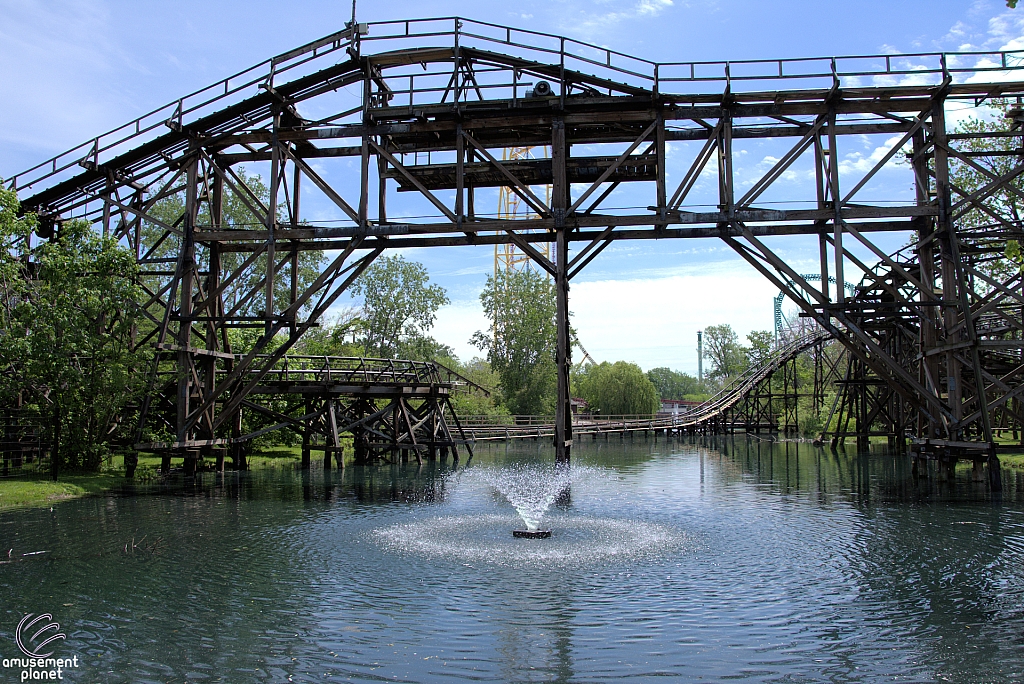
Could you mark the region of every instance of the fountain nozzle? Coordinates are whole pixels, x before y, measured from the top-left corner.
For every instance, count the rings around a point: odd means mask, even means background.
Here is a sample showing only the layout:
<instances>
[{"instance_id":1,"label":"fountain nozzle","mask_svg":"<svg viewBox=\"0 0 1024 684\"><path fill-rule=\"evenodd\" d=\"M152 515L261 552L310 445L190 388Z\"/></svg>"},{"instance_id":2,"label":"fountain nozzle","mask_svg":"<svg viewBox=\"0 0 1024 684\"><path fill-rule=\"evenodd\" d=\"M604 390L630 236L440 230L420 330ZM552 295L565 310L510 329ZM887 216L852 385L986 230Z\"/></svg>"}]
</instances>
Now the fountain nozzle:
<instances>
[{"instance_id":1,"label":"fountain nozzle","mask_svg":"<svg viewBox=\"0 0 1024 684\"><path fill-rule=\"evenodd\" d=\"M518 538L534 539L551 538L551 530L512 530L513 537Z\"/></svg>"}]
</instances>

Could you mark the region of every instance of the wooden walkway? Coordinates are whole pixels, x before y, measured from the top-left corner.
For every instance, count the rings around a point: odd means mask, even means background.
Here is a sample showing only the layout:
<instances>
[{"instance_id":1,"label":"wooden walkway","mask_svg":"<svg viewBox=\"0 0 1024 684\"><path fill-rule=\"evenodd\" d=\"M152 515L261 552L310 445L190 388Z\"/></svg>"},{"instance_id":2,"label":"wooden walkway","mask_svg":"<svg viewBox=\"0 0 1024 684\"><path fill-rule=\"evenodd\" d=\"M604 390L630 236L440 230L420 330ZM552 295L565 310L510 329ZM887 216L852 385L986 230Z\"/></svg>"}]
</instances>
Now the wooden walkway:
<instances>
[{"instance_id":1,"label":"wooden walkway","mask_svg":"<svg viewBox=\"0 0 1024 684\"><path fill-rule=\"evenodd\" d=\"M601 435L609 436L617 434L637 433L666 434L727 431L752 427L747 420L731 420L730 413L740 404L765 380L801 353L830 338L822 331L799 337L776 349L765 363L748 370L709 399L687 412L675 415L637 416L612 416L601 418L573 417L573 441L590 437L595 440ZM494 418L466 416L461 419L464 433L474 441L501 441L521 439L554 439L554 416L510 416L506 422L496 422ZM768 425L757 424L759 428L769 429Z\"/></svg>"}]
</instances>

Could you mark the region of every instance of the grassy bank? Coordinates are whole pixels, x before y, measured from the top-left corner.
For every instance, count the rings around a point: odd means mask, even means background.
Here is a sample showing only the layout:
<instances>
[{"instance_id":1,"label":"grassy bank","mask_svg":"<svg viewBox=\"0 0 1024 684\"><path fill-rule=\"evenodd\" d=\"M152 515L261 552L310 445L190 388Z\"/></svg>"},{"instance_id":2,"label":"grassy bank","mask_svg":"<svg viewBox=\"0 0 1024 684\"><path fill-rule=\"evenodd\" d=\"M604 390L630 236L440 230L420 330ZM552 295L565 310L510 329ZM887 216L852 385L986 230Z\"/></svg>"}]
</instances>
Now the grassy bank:
<instances>
[{"instance_id":1,"label":"grassy bank","mask_svg":"<svg viewBox=\"0 0 1024 684\"><path fill-rule=\"evenodd\" d=\"M64 476L57 482L53 482L48 474L41 473L0 480L0 512L16 508L39 506L47 506L58 501L105 492L117 486L124 481L123 475L104 473Z\"/></svg>"},{"instance_id":2,"label":"grassy bank","mask_svg":"<svg viewBox=\"0 0 1024 684\"><path fill-rule=\"evenodd\" d=\"M123 456L117 456L104 464L100 473L61 475L58 482L53 482L47 472L30 472L8 478L0 478L0 512L21 508L49 506L56 502L73 498L99 494L112 490L125 483ZM301 461L301 447L274 447L261 450L248 457L249 469L292 468ZM144 483L158 479L161 459L157 454L140 453L135 482ZM174 467L180 467L180 459L174 459ZM314 459L319 454L314 451Z\"/></svg>"},{"instance_id":3,"label":"grassy bank","mask_svg":"<svg viewBox=\"0 0 1024 684\"><path fill-rule=\"evenodd\" d=\"M1004 467L1019 469L1024 469L1024 454L1000 454L999 458L1001 466Z\"/></svg>"}]
</instances>

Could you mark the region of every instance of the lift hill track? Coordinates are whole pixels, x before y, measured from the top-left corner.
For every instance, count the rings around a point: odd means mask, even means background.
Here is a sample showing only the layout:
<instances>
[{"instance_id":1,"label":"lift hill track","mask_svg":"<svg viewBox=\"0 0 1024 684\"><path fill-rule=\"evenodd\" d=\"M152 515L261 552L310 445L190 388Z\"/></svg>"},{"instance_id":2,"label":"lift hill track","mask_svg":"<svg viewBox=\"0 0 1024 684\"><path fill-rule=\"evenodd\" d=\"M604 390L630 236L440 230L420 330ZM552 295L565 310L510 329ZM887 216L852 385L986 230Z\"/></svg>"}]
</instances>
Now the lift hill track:
<instances>
[{"instance_id":1,"label":"lift hill track","mask_svg":"<svg viewBox=\"0 0 1024 684\"><path fill-rule=\"evenodd\" d=\"M787 383L773 392L767 382L801 354L828 341L827 333L817 332L795 339L779 347L761 364L750 368L709 399L683 414L670 416L646 416L595 418L576 418L573 423L574 439L582 439L587 436L597 439L598 435L621 434L635 432L672 434L729 431L777 432L781 419L783 431L797 426L785 424L785 411L795 405L800 396L796 383ZM506 424L495 424L492 419L463 417L465 433L475 441L493 441L550 438L554 436L554 420L541 418L524 425L512 419Z\"/></svg>"}]
</instances>

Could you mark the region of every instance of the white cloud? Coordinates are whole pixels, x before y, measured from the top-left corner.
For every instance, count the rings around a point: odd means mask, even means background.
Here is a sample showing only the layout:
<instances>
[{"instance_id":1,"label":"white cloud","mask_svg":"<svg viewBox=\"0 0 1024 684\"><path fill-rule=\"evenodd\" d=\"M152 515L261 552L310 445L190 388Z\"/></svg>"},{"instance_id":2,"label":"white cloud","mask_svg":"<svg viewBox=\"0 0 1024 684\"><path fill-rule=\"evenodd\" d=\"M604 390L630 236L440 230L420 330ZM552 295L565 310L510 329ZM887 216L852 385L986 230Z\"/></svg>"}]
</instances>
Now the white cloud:
<instances>
[{"instance_id":1,"label":"white cloud","mask_svg":"<svg viewBox=\"0 0 1024 684\"><path fill-rule=\"evenodd\" d=\"M655 367L665 366L693 374L697 372L696 332L709 325L729 322L742 338L753 329L773 329L773 298L778 292L768 281L743 263L723 262L665 277L630 280L612 279L574 284L570 292L570 309L573 314L572 323L586 349L598 362L624 360L635 362L646 370Z\"/></svg>"},{"instance_id":2,"label":"white cloud","mask_svg":"<svg viewBox=\"0 0 1024 684\"><path fill-rule=\"evenodd\" d=\"M868 172L880 161L885 157L900 140L902 136L892 136L881 145L877 146L867 155L860 152L850 152L839 164L840 173L845 175L857 172L862 175ZM900 159L900 153L896 153L887 163L885 167L895 166Z\"/></svg>"},{"instance_id":3,"label":"white cloud","mask_svg":"<svg viewBox=\"0 0 1024 684\"><path fill-rule=\"evenodd\" d=\"M573 282L570 291L571 319L583 345L597 362L623 360L634 362L646 369L665 366L697 374L696 331L713 324L730 323L743 340L749 331L773 328L773 299L778 293L774 286L742 262L730 260L642 272L644 277L614 277L593 281ZM468 341L474 332L488 330L489 324L477 299L466 299L440 308L431 336L452 347L462 361L484 354ZM573 351L574 359L579 360L580 352Z\"/></svg>"},{"instance_id":4,"label":"white cloud","mask_svg":"<svg viewBox=\"0 0 1024 684\"><path fill-rule=\"evenodd\" d=\"M469 343L471 336L477 331L489 330L489 321L484 315L479 300L457 301L438 310L434 326L430 333L437 340L452 347L460 360L467 361L472 358L485 356L483 352Z\"/></svg>"},{"instance_id":5,"label":"white cloud","mask_svg":"<svg viewBox=\"0 0 1024 684\"><path fill-rule=\"evenodd\" d=\"M673 0L640 0L636 6L636 14L641 16L646 15L656 15L668 7L674 5Z\"/></svg>"},{"instance_id":6,"label":"white cloud","mask_svg":"<svg viewBox=\"0 0 1024 684\"><path fill-rule=\"evenodd\" d=\"M599 12L589 12L582 10L584 16L581 22L578 15L570 19L573 34L589 36L592 41L595 35L606 31L626 21L637 19L649 19L657 16L674 5L674 0L632 0L626 3L619 0L610 0L601 4L616 6L611 11Z\"/></svg>"}]
</instances>

